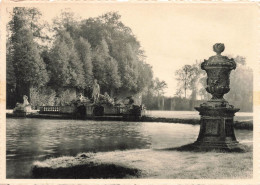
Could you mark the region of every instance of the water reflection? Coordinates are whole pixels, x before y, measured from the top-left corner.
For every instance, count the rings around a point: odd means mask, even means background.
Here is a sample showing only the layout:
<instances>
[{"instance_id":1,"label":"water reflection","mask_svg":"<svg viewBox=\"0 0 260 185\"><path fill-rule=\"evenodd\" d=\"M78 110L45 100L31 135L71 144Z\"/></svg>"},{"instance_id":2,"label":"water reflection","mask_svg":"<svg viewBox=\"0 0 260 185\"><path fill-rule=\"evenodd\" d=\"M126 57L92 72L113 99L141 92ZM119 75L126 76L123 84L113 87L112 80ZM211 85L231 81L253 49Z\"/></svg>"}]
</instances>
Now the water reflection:
<instances>
[{"instance_id":1,"label":"water reflection","mask_svg":"<svg viewBox=\"0 0 260 185\"><path fill-rule=\"evenodd\" d=\"M75 155L81 152L93 152L106 151L121 150L141 148L154 148L154 149L175 147L190 143L196 140L199 130L199 126L181 124L163 123L147 123L98 121L61 120L27 119L7 119L7 154L7 178L30 178L29 174L32 162L36 160L43 160L47 158L68 155ZM252 141L252 132L248 131L236 132L239 139Z\"/></svg>"}]
</instances>

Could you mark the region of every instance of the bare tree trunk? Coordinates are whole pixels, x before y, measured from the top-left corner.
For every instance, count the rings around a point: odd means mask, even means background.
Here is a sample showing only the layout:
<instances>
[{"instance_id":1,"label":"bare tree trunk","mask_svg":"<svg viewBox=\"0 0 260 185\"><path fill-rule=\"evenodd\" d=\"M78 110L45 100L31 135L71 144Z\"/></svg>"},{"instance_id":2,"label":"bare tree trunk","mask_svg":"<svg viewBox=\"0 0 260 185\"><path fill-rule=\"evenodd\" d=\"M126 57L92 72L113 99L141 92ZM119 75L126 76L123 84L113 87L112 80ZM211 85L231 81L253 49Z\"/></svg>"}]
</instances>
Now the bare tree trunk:
<instances>
[{"instance_id":1,"label":"bare tree trunk","mask_svg":"<svg viewBox=\"0 0 260 185\"><path fill-rule=\"evenodd\" d=\"M159 111L161 109L160 100L160 95L158 93L157 98L157 104Z\"/></svg>"},{"instance_id":2,"label":"bare tree trunk","mask_svg":"<svg viewBox=\"0 0 260 185\"><path fill-rule=\"evenodd\" d=\"M164 110L164 96L162 96L162 110Z\"/></svg>"}]
</instances>

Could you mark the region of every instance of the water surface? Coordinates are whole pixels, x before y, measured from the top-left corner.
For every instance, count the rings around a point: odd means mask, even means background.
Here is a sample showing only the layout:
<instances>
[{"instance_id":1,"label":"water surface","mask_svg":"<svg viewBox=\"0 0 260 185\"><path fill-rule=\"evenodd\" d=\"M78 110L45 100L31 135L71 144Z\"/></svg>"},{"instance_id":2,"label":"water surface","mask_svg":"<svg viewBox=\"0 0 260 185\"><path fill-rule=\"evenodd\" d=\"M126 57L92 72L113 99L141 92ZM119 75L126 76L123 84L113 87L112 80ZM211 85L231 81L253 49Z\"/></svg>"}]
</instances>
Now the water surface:
<instances>
[{"instance_id":1,"label":"water surface","mask_svg":"<svg viewBox=\"0 0 260 185\"><path fill-rule=\"evenodd\" d=\"M105 151L124 150L142 148L153 148L155 149L173 147L184 145L195 141L198 135L199 129L199 125L176 124L171 123L129 122L96 121L66 120L34 119L9 119L8 117L6 127L6 145L7 151L6 155L7 163L7 178L30 178L30 171L32 163L36 160L43 160L52 157L57 157L67 155L76 155L81 152L96 152ZM237 139L243 142L252 142L252 131L242 130L236 130Z\"/></svg>"}]
</instances>

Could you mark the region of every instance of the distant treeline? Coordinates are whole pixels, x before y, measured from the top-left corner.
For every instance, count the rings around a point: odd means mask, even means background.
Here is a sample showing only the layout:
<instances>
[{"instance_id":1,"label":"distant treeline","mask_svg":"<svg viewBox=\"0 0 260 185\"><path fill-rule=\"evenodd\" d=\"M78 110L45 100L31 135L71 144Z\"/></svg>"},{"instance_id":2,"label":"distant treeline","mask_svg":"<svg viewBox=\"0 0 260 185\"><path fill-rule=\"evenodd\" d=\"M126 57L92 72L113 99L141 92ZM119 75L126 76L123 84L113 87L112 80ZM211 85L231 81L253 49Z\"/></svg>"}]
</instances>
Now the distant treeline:
<instances>
[{"instance_id":1,"label":"distant treeline","mask_svg":"<svg viewBox=\"0 0 260 185\"><path fill-rule=\"evenodd\" d=\"M198 106L202 103L210 99L211 95L205 90L206 84L207 76L205 71L201 70L200 66L201 62L196 61L193 65L185 65L180 69L176 70L175 74L178 82L178 87L174 96L175 97L165 97L163 92L167 85L159 81L154 80L153 86L149 86L148 90L143 96L143 102L149 110L194 110L194 106ZM236 69L231 71L230 78L230 92L223 96L231 105L233 105L241 110L239 111L248 112L253 112L253 70L246 65L246 58L237 55L234 59L237 65ZM231 58L233 56L228 56Z\"/></svg>"},{"instance_id":2,"label":"distant treeline","mask_svg":"<svg viewBox=\"0 0 260 185\"><path fill-rule=\"evenodd\" d=\"M140 44L130 28L124 25L120 20L120 15L114 12L110 12L98 17L81 20L76 19L73 13L66 11L54 19L51 25L41 20L41 12L36 8L14 7L11 15L11 19L8 24L7 47L7 106L13 107L14 102L22 101L22 96L25 94L31 98L31 92L38 92L40 96L45 98L47 103L51 99L56 96L63 96L62 91L73 88L78 92L82 92L89 98L92 90L93 79L97 79L101 89L101 93L107 92L112 96L126 92L134 94L141 92L151 84L153 80L153 74L151 66L145 62L144 52L141 48Z\"/></svg>"},{"instance_id":3,"label":"distant treeline","mask_svg":"<svg viewBox=\"0 0 260 185\"><path fill-rule=\"evenodd\" d=\"M148 110L167 110L184 111L191 111L195 110L194 107L196 107L205 102L207 100L195 100L187 99L179 97L166 97L162 96L160 97L156 97L152 98L155 100L151 101L147 101L147 99L145 98L143 98L143 102Z\"/></svg>"}]
</instances>

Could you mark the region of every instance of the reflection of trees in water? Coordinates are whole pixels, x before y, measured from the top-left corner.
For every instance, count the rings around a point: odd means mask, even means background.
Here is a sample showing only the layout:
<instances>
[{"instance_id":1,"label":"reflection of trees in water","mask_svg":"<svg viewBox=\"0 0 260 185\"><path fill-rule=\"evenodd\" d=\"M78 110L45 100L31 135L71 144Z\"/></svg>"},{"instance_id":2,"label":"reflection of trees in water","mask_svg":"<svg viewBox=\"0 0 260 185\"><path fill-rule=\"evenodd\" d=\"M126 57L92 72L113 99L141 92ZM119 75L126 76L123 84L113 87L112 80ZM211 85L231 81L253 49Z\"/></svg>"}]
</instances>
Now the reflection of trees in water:
<instances>
[{"instance_id":1,"label":"reflection of trees in water","mask_svg":"<svg viewBox=\"0 0 260 185\"><path fill-rule=\"evenodd\" d=\"M41 136L40 130L42 130L36 122L32 119L7 119L6 136L6 150L7 158L6 156L7 162L7 178L28 178L30 173L31 165L36 158L36 156L40 155L41 151L41 145L38 144L41 139L40 134Z\"/></svg>"},{"instance_id":2,"label":"reflection of trees in water","mask_svg":"<svg viewBox=\"0 0 260 185\"><path fill-rule=\"evenodd\" d=\"M104 122L100 123L92 124L89 128L87 136L82 140L81 141L84 145L84 151L106 151L121 150L137 148L145 148L149 146L150 145L149 138L143 135L141 131L142 124L140 123L134 124L136 123L130 123L110 122Z\"/></svg>"},{"instance_id":3,"label":"reflection of trees in water","mask_svg":"<svg viewBox=\"0 0 260 185\"><path fill-rule=\"evenodd\" d=\"M84 152L93 151L97 152L100 151L106 151L121 150L137 148L147 148L150 144L150 138L142 133L142 123L104 122L76 121L69 121L56 121L53 123L49 123L44 126L40 126L42 124L38 122L41 131L38 131L38 135L37 142L39 152L44 155L48 154L55 157L62 155L75 155L80 152ZM32 131L35 130L40 129L38 128L33 128Z\"/></svg>"},{"instance_id":4,"label":"reflection of trees in water","mask_svg":"<svg viewBox=\"0 0 260 185\"><path fill-rule=\"evenodd\" d=\"M29 154L33 154L31 155L37 154L41 146L39 145L38 144L40 134L40 130L39 125L34 121L36 120L28 119L10 119L10 122L8 119L7 130L7 154L10 152L15 151L15 153L22 157L27 155Z\"/></svg>"},{"instance_id":5,"label":"reflection of trees in water","mask_svg":"<svg viewBox=\"0 0 260 185\"><path fill-rule=\"evenodd\" d=\"M121 150L139 148L147 148L150 144L150 140L149 136L142 133L142 123L110 122L77 121L67 120L51 120L29 119L7 119L7 156L8 162L7 167L9 171L8 173L10 177L17 176L25 178L29 173L31 164L36 160L43 160L52 157L56 157L66 155L75 155L81 152L93 152L106 151Z\"/></svg>"}]
</instances>

